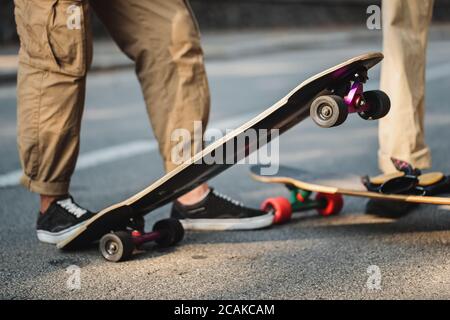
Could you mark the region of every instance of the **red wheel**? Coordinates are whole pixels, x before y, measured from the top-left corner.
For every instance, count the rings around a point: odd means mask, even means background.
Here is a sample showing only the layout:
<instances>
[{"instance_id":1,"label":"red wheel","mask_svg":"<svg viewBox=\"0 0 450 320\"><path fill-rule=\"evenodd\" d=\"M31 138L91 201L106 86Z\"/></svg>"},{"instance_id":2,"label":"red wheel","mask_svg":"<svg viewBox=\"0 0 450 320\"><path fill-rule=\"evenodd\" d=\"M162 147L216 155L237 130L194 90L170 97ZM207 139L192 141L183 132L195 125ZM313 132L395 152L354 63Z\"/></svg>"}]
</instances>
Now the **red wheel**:
<instances>
[{"instance_id":1,"label":"red wheel","mask_svg":"<svg viewBox=\"0 0 450 320\"><path fill-rule=\"evenodd\" d=\"M318 208L317 210L321 216L328 216L332 215L339 214L343 207L344 202L343 199L342 195L338 194L317 193L316 197L316 201L324 202L326 205L322 208Z\"/></svg>"},{"instance_id":2,"label":"red wheel","mask_svg":"<svg viewBox=\"0 0 450 320\"><path fill-rule=\"evenodd\" d=\"M261 210L268 211L273 210L274 217L273 220L273 224L279 224L287 222L291 219L292 211L292 207L288 199L281 197L275 198L269 198L264 201L261 205Z\"/></svg>"}]
</instances>

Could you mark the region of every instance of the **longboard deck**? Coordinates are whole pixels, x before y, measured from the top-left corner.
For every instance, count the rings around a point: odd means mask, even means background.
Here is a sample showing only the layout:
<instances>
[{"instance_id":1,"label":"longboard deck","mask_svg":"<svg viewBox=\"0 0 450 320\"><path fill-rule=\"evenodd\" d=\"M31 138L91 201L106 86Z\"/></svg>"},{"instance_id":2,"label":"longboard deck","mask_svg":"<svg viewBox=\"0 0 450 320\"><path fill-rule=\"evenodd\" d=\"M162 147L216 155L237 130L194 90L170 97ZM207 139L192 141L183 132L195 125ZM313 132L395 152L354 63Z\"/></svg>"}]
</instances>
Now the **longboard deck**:
<instances>
[{"instance_id":1,"label":"longboard deck","mask_svg":"<svg viewBox=\"0 0 450 320\"><path fill-rule=\"evenodd\" d=\"M369 70L383 59L383 55L377 51L355 57L313 76L300 84L280 100L257 116L207 147L195 155L189 160L164 176L140 192L123 201L102 210L89 220L67 239L57 244L57 248L76 248L87 244L97 239L107 232L120 229L127 222L131 216L144 215L174 200L183 194L193 189L232 166L229 160L233 158L235 163L245 158L250 150L255 150L271 140L271 136L258 137L257 141L247 141L241 149L233 148L233 152L227 154L228 148L223 148L227 143L233 144L239 138L245 135L248 130L256 129L258 133L260 129L278 129L280 134L309 117L309 107L312 100L323 91L347 79L362 68ZM223 164L207 164L203 159L208 158L222 147L223 151Z\"/></svg>"},{"instance_id":2,"label":"longboard deck","mask_svg":"<svg viewBox=\"0 0 450 320\"><path fill-rule=\"evenodd\" d=\"M277 174L272 176L261 175L261 170L265 166L257 165L250 168L252 178L258 181L266 183L282 184L295 187L304 190L315 192L334 194L339 194L351 196L382 199L416 203L442 205L450 205L450 195L437 196L394 195L390 195L367 191L362 181L360 176L352 174L347 174L327 172L310 172L303 170L284 166L280 166Z\"/></svg>"}]
</instances>

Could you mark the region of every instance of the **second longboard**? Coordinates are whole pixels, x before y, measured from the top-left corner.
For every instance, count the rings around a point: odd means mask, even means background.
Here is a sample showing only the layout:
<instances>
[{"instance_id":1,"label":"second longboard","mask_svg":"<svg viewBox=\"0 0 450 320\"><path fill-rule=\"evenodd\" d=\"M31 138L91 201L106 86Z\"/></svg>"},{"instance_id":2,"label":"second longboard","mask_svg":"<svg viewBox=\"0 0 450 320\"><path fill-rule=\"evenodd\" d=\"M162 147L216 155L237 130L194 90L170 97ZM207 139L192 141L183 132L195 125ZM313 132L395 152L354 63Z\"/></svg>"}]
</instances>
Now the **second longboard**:
<instances>
[{"instance_id":1,"label":"second longboard","mask_svg":"<svg viewBox=\"0 0 450 320\"><path fill-rule=\"evenodd\" d=\"M371 198L414 203L440 205L450 205L450 195L434 196L426 196L399 194L385 194L368 191L362 181L362 177L354 174L347 174L332 172L311 172L299 169L284 166L280 166L277 175L263 175L264 166L257 165L250 168L252 178L263 183L282 184L286 186L290 191L290 198L278 197L267 198L262 204L262 208L266 210L273 210L275 215L274 223L281 223L289 220L292 212L313 209L317 209L320 214L326 216L337 214L342 210L344 202L342 196L349 196Z\"/></svg>"}]
</instances>

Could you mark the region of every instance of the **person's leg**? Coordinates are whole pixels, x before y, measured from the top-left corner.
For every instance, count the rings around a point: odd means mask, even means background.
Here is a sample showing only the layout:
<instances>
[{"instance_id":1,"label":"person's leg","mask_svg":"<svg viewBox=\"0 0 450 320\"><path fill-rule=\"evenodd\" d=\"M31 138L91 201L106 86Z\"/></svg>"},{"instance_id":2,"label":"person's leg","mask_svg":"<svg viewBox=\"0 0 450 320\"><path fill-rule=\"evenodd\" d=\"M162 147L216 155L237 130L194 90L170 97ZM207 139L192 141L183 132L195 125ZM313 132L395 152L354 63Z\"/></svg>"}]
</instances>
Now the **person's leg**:
<instances>
[{"instance_id":1,"label":"person's leg","mask_svg":"<svg viewBox=\"0 0 450 320\"><path fill-rule=\"evenodd\" d=\"M382 64L381 77L381 89L387 93L391 101L391 109L387 116L379 120L379 143L378 160L381 171L388 173L397 171L391 161L391 157L407 161L417 168L427 168L431 166L431 156L430 151L425 142L424 130L425 78L426 54L428 29L432 14L434 0L383 0L382 5L383 33L383 47L385 59ZM408 213L418 205L414 204L372 199L367 202L366 213L387 217L398 218Z\"/></svg>"},{"instance_id":2,"label":"person's leg","mask_svg":"<svg viewBox=\"0 0 450 320\"><path fill-rule=\"evenodd\" d=\"M18 149L23 172L21 183L31 191L41 195L41 203L40 212L44 214L55 200L67 197L71 175L74 170L79 148L80 123L83 109L85 90L85 77L91 58L91 46L88 13L88 3L84 1L37 1L15 0L15 16L20 42L19 62L17 86Z\"/></svg>"},{"instance_id":3,"label":"person's leg","mask_svg":"<svg viewBox=\"0 0 450 320\"><path fill-rule=\"evenodd\" d=\"M418 168L427 168L431 166L431 158L430 151L425 142L424 131L425 76L426 55L428 28L431 19L434 0L385 0L382 4L383 34L383 47L385 58L382 64L381 79L381 89L387 93L391 100L391 109L388 115L379 121L379 165L381 170L386 173L393 172L395 169L391 162L392 157L406 161Z\"/></svg>"},{"instance_id":4,"label":"person's leg","mask_svg":"<svg viewBox=\"0 0 450 320\"><path fill-rule=\"evenodd\" d=\"M183 0L91 0L92 6L118 45L136 64L136 72L140 82L152 126L159 144L160 152L164 160L166 171L171 171L180 164L171 159L173 149L179 141L171 141L172 133L177 129L186 130L192 138L199 133L195 131L194 121L200 121L203 132L206 127L210 105L209 89L205 70L198 26L187 1ZM198 228L219 230L228 229L251 229L265 227L272 223L272 214L248 208L208 187L204 184L175 201L172 211L172 216L178 218L186 228ZM191 141L191 155L201 150L203 144Z\"/></svg>"},{"instance_id":5,"label":"person's leg","mask_svg":"<svg viewBox=\"0 0 450 320\"><path fill-rule=\"evenodd\" d=\"M194 121L199 121L204 131L208 121L210 102L209 88L203 60L203 53L200 42L200 35L197 24L187 1L183 0L132 0L128 1L114 0L91 0L92 6L122 51L135 62L136 73L141 85L149 116L167 172L173 170L178 164L171 159L172 151L177 142L171 140L171 134L176 129L185 129L194 137ZM192 203L203 196L208 189L206 184L181 197L180 201L187 203ZM190 148L192 155L201 150L203 146L192 139Z\"/></svg>"},{"instance_id":6,"label":"person's leg","mask_svg":"<svg viewBox=\"0 0 450 320\"><path fill-rule=\"evenodd\" d=\"M171 140L171 134L176 129L186 129L194 137L194 121L200 121L204 129L207 124L210 105L209 89L203 61L203 55L198 28L186 2L182 0L91 0L92 7L122 51L135 62L136 73L141 85L150 121L159 144L160 152L163 158L166 171L171 171L178 165L171 160L171 152L176 143ZM192 153L200 151L203 145L192 142Z\"/></svg>"}]
</instances>

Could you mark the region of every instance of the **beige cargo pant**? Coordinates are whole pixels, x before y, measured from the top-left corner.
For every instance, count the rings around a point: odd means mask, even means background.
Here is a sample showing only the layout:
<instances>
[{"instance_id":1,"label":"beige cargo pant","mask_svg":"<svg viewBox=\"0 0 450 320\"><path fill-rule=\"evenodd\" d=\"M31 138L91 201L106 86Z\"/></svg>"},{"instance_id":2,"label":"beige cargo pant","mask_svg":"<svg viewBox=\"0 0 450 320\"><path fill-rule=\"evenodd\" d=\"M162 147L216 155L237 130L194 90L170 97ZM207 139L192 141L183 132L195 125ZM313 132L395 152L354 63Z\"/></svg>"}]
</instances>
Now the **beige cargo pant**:
<instances>
[{"instance_id":1,"label":"beige cargo pant","mask_svg":"<svg viewBox=\"0 0 450 320\"><path fill-rule=\"evenodd\" d=\"M104 24L122 51L135 62L135 70L141 85L149 116L167 172L175 167L170 158L172 146L171 133L174 129L183 128L194 134L194 121L202 121L204 128L207 123L210 102L198 27L188 3L184 0L44 0L37 1L15 0L15 16L20 42L18 81L18 148L24 173L20 182L33 192L48 195L60 195L68 193L70 179L75 167L80 143L80 127L85 98L86 76L92 57L92 38L89 17L92 8ZM199 149L198 143L191 147Z\"/></svg>"},{"instance_id":2,"label":"beige cargo pant","mask_svg":"<svg viewBox=\"0 0 450 320\"><path fill-rule=\"evenodd\" d=\"M379 121L379 151L378 155L380 169L387 174L395 170L391 162L390 156L407 161L419 168L427 168L431 166L431 158L430 151L425 142L424 132L425 76L425 70L428 28L431 20L433 5L433 0L383 0L382 7L384 60L382 65L381 78L381 89L387 93L391 100L391 109L388 115Z\"/></svg>"}]
</instances>

